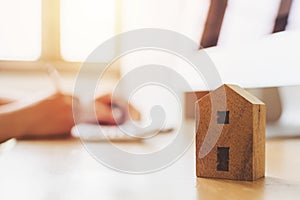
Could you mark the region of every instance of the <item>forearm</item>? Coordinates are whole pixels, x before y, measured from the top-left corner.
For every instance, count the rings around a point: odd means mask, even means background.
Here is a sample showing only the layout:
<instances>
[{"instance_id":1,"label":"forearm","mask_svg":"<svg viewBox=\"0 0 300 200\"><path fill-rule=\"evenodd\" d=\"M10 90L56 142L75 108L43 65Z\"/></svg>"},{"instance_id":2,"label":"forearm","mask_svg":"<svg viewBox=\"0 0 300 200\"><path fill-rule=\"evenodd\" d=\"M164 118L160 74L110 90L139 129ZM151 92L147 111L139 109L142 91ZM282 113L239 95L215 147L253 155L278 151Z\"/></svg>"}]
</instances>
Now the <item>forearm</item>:
<instances>
[{"instance_id":1,"label":"forearm","mask_svg":"<svg viewBox=\"0 0 300 200\"><path fill-rule=\"evenodd\" d=\"M26 127L21 123L23 119L21 118L23 118L22 114L17 112L0 112L0 142L2 142L6 140L11 138L18 137L25 133Z\"/></svg>"},{"instance_id":2,"label":"forearm","mask_svg":"<svg viewBox=\"0 0 300 200\"><path fill-rule=\"evenodd\" d=\"M23 99L7 105L0 106L0 141L6 140L13 137L22 137L26 136L35 137L45 137L55 135L62 135L69 134L70 130L74 125L74 122L72 110L72 103L73 97L59 93L55 93L47 96L42 96L33 98L29 98Z\"/></svg>"},{"instance_id":3,"label":"forearm","mask_svg":"<svg viewBox=\"0 0 300 200\"><path fill-rule=\"evenodd\" d=\"M25 135L28 128L30 124L29 123L32 117L32 110L30 107L31 102L29 101L17 101L12 103L1 106L0 107L0 142L4 141L11 138L18 137Z\"/></svg>"}]
</instances>

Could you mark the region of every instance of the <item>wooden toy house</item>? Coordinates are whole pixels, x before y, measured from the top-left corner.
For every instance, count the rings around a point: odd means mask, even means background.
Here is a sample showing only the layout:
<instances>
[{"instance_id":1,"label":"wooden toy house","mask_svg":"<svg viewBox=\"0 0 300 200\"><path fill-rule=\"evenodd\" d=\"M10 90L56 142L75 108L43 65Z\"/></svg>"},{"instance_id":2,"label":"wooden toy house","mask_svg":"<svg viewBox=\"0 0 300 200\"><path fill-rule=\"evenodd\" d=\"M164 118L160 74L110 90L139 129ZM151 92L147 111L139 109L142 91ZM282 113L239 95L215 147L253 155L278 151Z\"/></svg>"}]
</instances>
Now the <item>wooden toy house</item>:
<instances>
[{"instance_id":1,"label":"wooden toy house","mask_svg":"<svg viewBox=\"0 0 300 200\"><path fill-rule=\"evenodd\" d=\"M233 85L224 85L211 92L196 102L196 174L198 177L219 178L237 180L244 180L251 181L263 177L265 172L265 136L266 108L264 103L240 87ZM218 103L223 96L222 91L226 96L225 106ZM207 151L206 154L203 154L203 149ZM214 96L214 106L212 100L212 96ZM218 130L221 133L217 134Z\"/></svg>"}]
</instances>

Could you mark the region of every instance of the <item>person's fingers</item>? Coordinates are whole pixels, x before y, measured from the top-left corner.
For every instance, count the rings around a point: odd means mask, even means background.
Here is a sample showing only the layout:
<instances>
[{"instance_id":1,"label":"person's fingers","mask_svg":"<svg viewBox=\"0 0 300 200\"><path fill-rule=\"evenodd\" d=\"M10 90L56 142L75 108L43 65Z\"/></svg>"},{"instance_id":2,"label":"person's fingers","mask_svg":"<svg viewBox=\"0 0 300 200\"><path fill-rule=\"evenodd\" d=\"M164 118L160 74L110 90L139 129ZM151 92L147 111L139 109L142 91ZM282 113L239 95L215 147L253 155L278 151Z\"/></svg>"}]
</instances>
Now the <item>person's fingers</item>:
<instances>
[{"instance_id":1,"label":"person's fingers","mask_svg":"<svg viewBox=\"0 0 300 200\"><path fill-rule=\"evenodd\" d=\"M111 94L106 94L101 96L97 98L96 97L96 102L98 102L110 104L112 103L112 98Z\"/></svg>"},{"instance_id":2,"label":"person's fingers","mask_svg":"<svg viewBox=\"0 0 300 200\"><path fill-rule=\"evenodd\" d=\"M115 119L110 105L109 107L107 104L97 102L95 106L96 111L97 119L100 124L110 125L114 125L118 123L118 119Z\"/></svg>"},{"instance_id":3,"label":"person's fingers","mask_svg":"<svg viewBox=\"0 0 300 200\"><path fill-rule=\"evenodd\" d=\"M116 125L117 124L123 124L127 117L126 116L125 108L119 100L113 100L111 94L107 94L99 97L95 100L97 109L98 121L103 124L103 123Z\"/></svg>"},{"instance_id":4,"label":"person's fingers","mask_svg":"<svg viewBox=\"0 0 300 200\"><path fill-rule=\"evenodd\" d=\"M141 119L141 115L139 111L133 106L130 104L129 104L120 98L118 99L113 99L111 94L106 94L96 99L96 103L104 104L111 109L110 113L114 113L112 115L115 119L114 118L115 123L119 123L119 124L123 123L128 119L134 120L137 121Z\"/></svg>"},{"instance_id":5,"label":"person's fingers","mask_svg":"<svg viewBox=\"0 0 300 200\"><path fill-rule=\"evenodd\" d=\"M120 98L115 98L117 97L113 98L114 97L110 94L106 94L102 96L101 96L96 99L96 102L100 102L108 105L117 106L123 109L125 109L127 104L125 101Z\"/></svg>"}]
</instances>

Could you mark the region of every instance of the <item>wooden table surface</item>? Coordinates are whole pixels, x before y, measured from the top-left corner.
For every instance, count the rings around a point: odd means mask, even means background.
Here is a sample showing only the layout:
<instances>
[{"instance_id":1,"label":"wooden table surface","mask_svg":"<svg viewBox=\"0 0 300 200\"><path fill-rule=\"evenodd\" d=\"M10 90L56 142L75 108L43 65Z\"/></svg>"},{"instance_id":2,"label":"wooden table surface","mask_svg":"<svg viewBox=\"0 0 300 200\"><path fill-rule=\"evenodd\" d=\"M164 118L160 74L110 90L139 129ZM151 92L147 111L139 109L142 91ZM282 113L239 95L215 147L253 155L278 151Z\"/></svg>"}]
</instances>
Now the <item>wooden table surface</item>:
<instances>
[{"instance_id":1,"label":"wooden table surface","mask_svg":"<svg viewBox=\"0 0 300 200\"><path fill-rule=\"evenodd\" d=\"M35 140L18 141L13 145L13 141L0 148L0 199L28 199L32 200L57 199L160 199L219 199L226 199L230 200L237 199L262 199L300 199L300 155L300 138L291 138L289 139L277 139L267 140L266 171L266 177L254 182L245 182L196 178L195 173L194 145L173 165L155 173L138 175L126 174L115 171L104 166L96 161L85 149L79 139ZM144 143L126 143L123 147L143 147ZM192 129L192 123L188 123L188 127Z\"/></svg>"}]
</instances>

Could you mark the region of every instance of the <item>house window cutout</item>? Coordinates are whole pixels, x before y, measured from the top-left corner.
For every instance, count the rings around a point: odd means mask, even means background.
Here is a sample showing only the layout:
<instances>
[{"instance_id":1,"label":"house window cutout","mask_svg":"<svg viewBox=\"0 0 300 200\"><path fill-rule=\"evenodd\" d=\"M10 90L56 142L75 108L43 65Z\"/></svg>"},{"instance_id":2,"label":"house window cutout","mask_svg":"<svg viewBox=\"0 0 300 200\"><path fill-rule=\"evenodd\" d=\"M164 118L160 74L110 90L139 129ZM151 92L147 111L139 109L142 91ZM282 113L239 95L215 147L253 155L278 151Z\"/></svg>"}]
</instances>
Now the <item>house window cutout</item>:
<instances>
[{"instance_id":1,"label":"house window cutout","mask_svg":"<svg viewBox=\"0 0 300 200\"><path fill-rule=\"evenodd\" d=\"M217 147L217 171L229 171L229 147Z\"/></svg>"},{"instance_id":2,"label":"house window cutout","mask_svg":"<svg viewBox=\"0 0 300 200\"><path fill-rule=\"evenodd\" d=\"M229 124L229 111L218 111L217 114L217 123L220 124Z\"/></svg>"}]
</instances>

